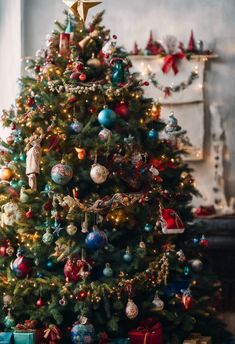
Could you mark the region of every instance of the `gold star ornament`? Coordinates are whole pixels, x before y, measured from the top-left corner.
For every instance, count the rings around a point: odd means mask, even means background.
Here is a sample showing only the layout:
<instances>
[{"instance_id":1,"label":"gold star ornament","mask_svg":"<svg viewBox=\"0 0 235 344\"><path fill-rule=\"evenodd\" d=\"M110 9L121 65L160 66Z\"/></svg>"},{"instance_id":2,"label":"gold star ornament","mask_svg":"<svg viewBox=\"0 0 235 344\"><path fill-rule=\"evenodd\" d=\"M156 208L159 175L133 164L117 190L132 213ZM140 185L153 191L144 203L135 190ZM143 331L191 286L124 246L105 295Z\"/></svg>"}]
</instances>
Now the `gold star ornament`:
<instances>
[{"instance_id":1,"label":"gold star ornament","mask_svg":"<svg viewBox=\"0 0 235 344\"><path fill-rule=\"evenodd\" d=\"M64 3L71 9L75 16L78 16L85 22L89 9L93 7L102 3L102 1L98 1L82 0L63 0Z\"/></svg>"}]
</instances>

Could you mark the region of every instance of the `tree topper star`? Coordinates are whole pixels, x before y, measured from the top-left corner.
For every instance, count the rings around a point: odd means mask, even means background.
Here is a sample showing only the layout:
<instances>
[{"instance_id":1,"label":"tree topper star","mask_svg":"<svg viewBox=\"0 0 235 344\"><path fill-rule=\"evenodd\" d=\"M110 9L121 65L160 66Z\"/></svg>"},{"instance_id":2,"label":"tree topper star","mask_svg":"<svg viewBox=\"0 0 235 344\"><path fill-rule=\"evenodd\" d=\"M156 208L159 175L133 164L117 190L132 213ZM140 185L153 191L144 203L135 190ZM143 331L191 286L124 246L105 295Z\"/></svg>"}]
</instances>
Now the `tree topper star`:
<instances>
[{"instance_id":1,"label":"tree topper star","mask_svg":"<svg viewBox=\"0 0 235 344\"><path fill-rule=\"evenodd\" d=\"M64 3L71 9L75 16L78 16L85 22L89 9L101 3L101 1L80 0L63 0Z\"/></svg>"}]
</instances>

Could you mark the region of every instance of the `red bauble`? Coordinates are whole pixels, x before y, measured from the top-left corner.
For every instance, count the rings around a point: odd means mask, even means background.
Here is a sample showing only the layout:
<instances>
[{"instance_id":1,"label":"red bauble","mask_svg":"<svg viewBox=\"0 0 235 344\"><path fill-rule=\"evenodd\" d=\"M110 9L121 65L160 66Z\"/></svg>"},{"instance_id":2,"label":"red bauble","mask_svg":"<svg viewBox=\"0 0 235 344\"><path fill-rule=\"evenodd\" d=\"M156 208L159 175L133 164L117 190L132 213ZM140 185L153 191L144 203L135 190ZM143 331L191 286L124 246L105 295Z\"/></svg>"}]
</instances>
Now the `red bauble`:
<instances>
[{"instance_id":1,"label":"red bauble","mask_svg":"<svg viewBox=\"0 0 235 344\"><path fill-rule=\"evenodd\" d=\"M31 262L30 260L26 258L23 255L18 257L11 263L11 268L17 277L22 279L25 278L31 274Z\"/></svg>"},{"instance_id":2,"label":"red bauble","mask_svg":"<svg viewBox=\"0 0 235 344\"><path fill-rule=\"evenodd\" d=\"M91 267L89 263L82 259L79 259L79 258L75 256L69 259L68 259L64 267L64 273L66 278L66 282L77 282L77 281L82 279L85 277L89 276L91 271Z\"/></svg>"},{"instance_id":3,"label":"red bauble","mask_svg":"<svg viewBox=\"0 0 235 344\"><path fill-rule=\"evenodd\" d=\"M79 78L81 81L85 81L87 78L86 74L82 73L83 74L80 74Z\"/></svg>"},{"instance_id":4,"label":"red bauble","mask_svg":"<svg viewBox=\"0 0 235 344\"><path fill-rule=\"evenodd\" d=\"M31 107L35 104L35 100L34 97L28 97L26 103L27 105Z\"/></svg>"},{"instance_id":5,"label":"red bauble","mask_svg":"<svg viewBox=\"0 0 235 344\"><path fill-rule=\"evenodd\" d=\"M121 102L117 105L116 106L114 110L117 115L124 119L128 119L129 115L129 110L128 106L125 102Z\"/></svg>"},{"instance_id":6,"label":"red bauble","mask_svg":"<svg viewBox=\"0 0 235 344\"><path fill-rule=\"evenodd\" d=\"M76 80L80 80L80 73L78 72L73 72L70 77L70 79Z\"/></svg>"},{"instance_id":7,"label":"red bauble","mask_svg":"<svg viewBox=\"0 0 235 344\"><path fill-rule=\"evenodd\" d=\"M14 143L15 137L14 135L11 135L7 137L6 140L6 141L8 145L12 145Z\"/></svg>"},{"instance_id":8,"label":"red bauble","mask_svg":"<svg viewBox=\"0 0 235 344\"><path fill-rule=\"evenodd\" d=\"M185 310L189 310L191 309L193 304L193 300L190 290L187 289L183 294L182 299L182 303L185 309Z\"/></svg>"},{"instance_id":9,"label":"red bauble","mask_svg":"<svg viewBox=\"0 0 235 344\"><path fill-rule=\"evenodd\" d=\"M33 213L31 208L25 213L25 216L27 219L31 219L33 217Z\"/></svg>"},{"instance_id":10,"label":"red bauble","mask_svg":"<svg viewBox=\"0 0 235 344\"><path fill-rule=\"evenodd\" d=\"M6 246L0 246L0 256L2 256L2 257L6 256Z\"/></svg>"},{"instance_id":11,"label":"red bauble","mask_svg":"<svg viewBox=\"0 0 235 344\"><path fill-rule=\"evenodd\" d=\"M42 298L41 297L37 300L36 305L39 309L40 308L44 306L45 304Z\"/></svg>"},{"instance_id":12,"label":"red bauble","mask_svg":"<svg viewBox=\"0 0 235 344\"><path fill-rule=\"evenodd\" d=\"M78 63L76 67L77 71L81 72L83 70L84 66L84 64L80 62L81 63Z\"/></svg>"}]
</instances>

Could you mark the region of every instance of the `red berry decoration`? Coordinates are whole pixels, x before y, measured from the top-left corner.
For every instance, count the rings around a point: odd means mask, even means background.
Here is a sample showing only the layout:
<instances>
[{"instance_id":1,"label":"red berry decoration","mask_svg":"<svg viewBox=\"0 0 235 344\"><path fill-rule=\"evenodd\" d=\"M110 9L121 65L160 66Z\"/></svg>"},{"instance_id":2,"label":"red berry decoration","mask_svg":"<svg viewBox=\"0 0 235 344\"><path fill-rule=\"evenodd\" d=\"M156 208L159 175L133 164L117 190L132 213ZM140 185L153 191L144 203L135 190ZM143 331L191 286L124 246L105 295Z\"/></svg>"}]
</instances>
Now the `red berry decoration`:
<instances>
[{"instance_id":1,"label":"red berry decoration","mask_svg":"<svg viewBox=\"0 0 235 344\"><path fill-rule=\"evenodd\" d=\"M64 267L64 273L66 278L66 282L77 282L77 281L89 276L91 272L91 265L84 260L79 258L75 256L74 256L70 258L69 258L66 263Z\"/></svg>"},{"instance_id":2,"label":"red berry decoration","mask_svg":"<svg viewBox=\"0 0 235 344\"><path fill-rule=\"evenodd\" d=\"M191 309L193 304L193 300L192 295L190 289L188 289L184 291L182 298L182 303L185 309L185 310L189 310Z\"/></svg>"},{"instance_id":3,"label":"red berry decoration","mask_svg":"<svg viewBox=\"0 0 235 344\"><path fill-rule=\"evenodd\" d=\"M83 290L79 291L79 292L76 297L79 301L83 301L86 300L86 299L88 295L88 293L86 291Z\"/></svg>"},{"instance_id":4,"label":"red berry decoration","mask_svg":"<svg viewBox=\"0 0 235 344\"><path fill-rule=\"evenodd\" d=\"M41 297L37 300L36 305L39 309L40 308L44 306L45 304L42 298Z\"/></svg>"},{"instance_id":5,"label":"red berry decoration","mask_svg":"<svg viewBox=\"0 0 235 344\"><path fill-rule=\"evenodd\" d=\"M124 119L128 119L129 115L129 110L128 106L125 102L121 102L117 105L116 106L114 110L116 114L120 117Z\"/></svg>"},{"instance_id":6,"label":"red berry decoration","mask_svg":"<svg viewBox=\"0 0 235 344\"><path fill-rule=\"evenodd\" d=\"M82 73L83 74L80 74L79 78L81 81L85 81L87 78L86 74Z\"/></svg>"}]
</instances>

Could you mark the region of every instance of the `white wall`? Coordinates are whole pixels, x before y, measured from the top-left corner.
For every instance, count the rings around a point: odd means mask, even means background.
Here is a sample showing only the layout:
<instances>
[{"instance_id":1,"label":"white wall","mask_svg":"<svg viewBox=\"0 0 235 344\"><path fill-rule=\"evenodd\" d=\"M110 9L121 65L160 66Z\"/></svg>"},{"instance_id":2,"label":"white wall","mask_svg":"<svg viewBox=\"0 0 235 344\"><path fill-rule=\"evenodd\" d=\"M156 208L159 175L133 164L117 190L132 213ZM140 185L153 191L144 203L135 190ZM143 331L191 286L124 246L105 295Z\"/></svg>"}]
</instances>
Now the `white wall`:
<instances>
[{"instance_id":1,"label":"white wall","mask_svg":"<svg viewBox=\"0 0 235 344\"><path fill-rule=\"evenodd\" d=\"M235 147L234 143L235 125L235 117L233 113L235 109L235 20L235 0L230 0L104 0L103 4L91 10L88 19L98 10L106 9L104 22L118 37L118 42L128 49L132 48L134 40L137 40L140 46L144 47L148 37L150 29L153 29L155 37L162 37L167 34L175 34L180 40L187 42L190 30L193 29L197 39L202 39L205 43L206 47L215 49L220 58L209 65L206 75L206 137L208 137L210 116L208 110L208 104L215 101L220 105L225 124L227 147L227 152L230 157L226 164L226 188L228 196L235 195L235 176L232 172L235 168ZM66 7L61 0L25 0L24 20L25 38L25 55L32 55L44 42L45 35L53 30L53 20L63 18L62 10ZM209 141L206 139L206 160L193 165L203 178L203 182L199 185L204 193L209 195L212 175L212 162L209 153ZM0 10L4 4L4 12L0 11L0 27L4 16L4 21L9 20L6 9L6 3L16 3L20 0L0 0ZM8 83L4 86L7 91L14 85L12 76ZM5 48L4 55L12 49L9 41L8 49ZM10 29L15 29L12 23Z\"/></svg>"},{"instance_id":2,"label":"white wall","mask_svg":"<svg viewBox=\"0 0 235 344\"><path fill-rule=\"evenodd\" d=\"M9 108L10 104L14 103L14 98L18 91L18 86L16 82L15 82L20 75L21 71L21 60L23 44L22 36L21 17L22 4L22 0L0 0L0 111L5 108Z\"/></svg>"}]
</instances>

